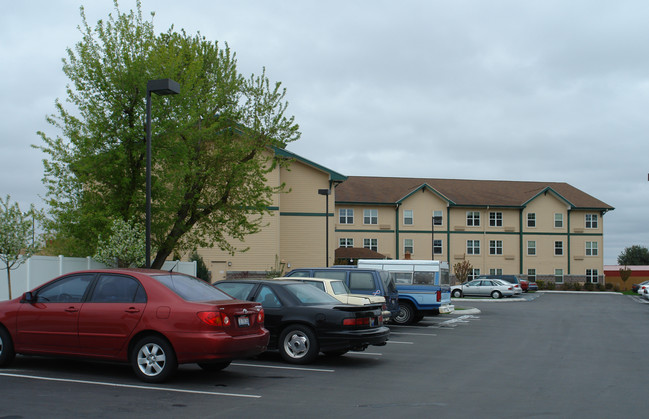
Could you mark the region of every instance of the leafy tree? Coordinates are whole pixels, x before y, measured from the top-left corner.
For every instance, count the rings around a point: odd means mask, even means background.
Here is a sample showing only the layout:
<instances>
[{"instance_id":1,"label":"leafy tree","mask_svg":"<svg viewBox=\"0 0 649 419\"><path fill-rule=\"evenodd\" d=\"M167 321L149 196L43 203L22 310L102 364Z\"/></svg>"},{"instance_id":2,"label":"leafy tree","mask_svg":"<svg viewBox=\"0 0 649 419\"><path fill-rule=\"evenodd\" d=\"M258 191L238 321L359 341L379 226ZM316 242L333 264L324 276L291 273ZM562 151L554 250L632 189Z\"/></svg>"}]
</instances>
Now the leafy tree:
<instances>
[{"instance_id":1,"label":"leafy tree","mask_svg":"<svg viewBox=\"0 0 649 419\"><path fill-rule=\"evenodd\" d=\"M206 282L210 283L210 278L209 271L205 263L203 258L199 255L197 251L194 251L190 257L190 261L196 261L197 265L197 269L196 276Z\"/></svg>"},{"instance_id":2,"label":"leafy tree","mask_svg":"<svg viewBox=\"0 0 649 419\"><path fill-rule=\"evenodd\" d=\"M16 269L36 252L38 248L34 238L34 227L35 219L39 217L39 213L32 205L29 211L23 213L17 203L11 204L9 195L7 195L5 200L0 199L0 260L4 263L7 274L9 299L12 299L11 282L11 271Z\"/></svg>"},{"instance_id":3,"label":"leafy tree","mask_svg":"<svg viewBox=\"0 0 649 419\"><path fill-rule=\"evenodd\" d=\"M473 268L473 267L469 261L465 259L461 262L456 263L453 268L454 269L454 273L459 282L460 283L464 283L467 279Z\"/></svg>"},{"instance_id":4,"label":"leafy tree","mask_svg":"<svg viewBox=\"0 0 649 419\"><path fill-rule=\"evenodd\" d=\"M638 245L632 245L632 246L625 248L622 253L618 256L617 261L619 265L649 265L649 249L646 247Z\"/></svg>"},{"instance_id":5,"label":"leafy tree","mask_svg":"<svg viewBox=\"0 0 649 419\"><path fill-rule=\"evenodd\" d=\"M271 187L265 181L266 175L278 165L288 164L274 156L273 147L281 148L300 137L298 125L286 114L285 89L267 78L265 69L247 78L238 72L236 56L227 45L223 48L198 34L192 36L172 30L156 35L152 22L144 21L139 0L136 11L121 13L115 0L115 13L91 28L81 7L81 41L67 51L63 71L71 82L67 90L68 110L60 101L56 101L56 112L46 119L62 133L54 139L39 131L44 144L37 147L50 156L44 161L45 181L50 212L48 230L55 232L58 243L66 244L70 255L82 256L96 248L98 235L108 232L112 218L145 222L145 170L146 166L145 101L147 80L170 78L180 83L182 93L172 96L152 96L152 247L158 249L151 266L158 269L172 252L186 253L197 246L216 246L233 254L236 250L228 239L241 239L260 230L262 215L267 214L274 194L283 190L283 186Z\"/></svg>"},{"instance_id":6,"label":"leafy tree","mask_svg":"<svg viewBox=\"0 0 649 419\"><path fill-rule=\"evenodd\" d=\"M112 223L109 236L106 240L100 235L96 253L93 257L96 260L109 266L126 267L143 267L145 264L145 242L146 238L145 233L145 229L143 225L132 221L127 221L117 218Z\"/></svg>"}]
</instances>

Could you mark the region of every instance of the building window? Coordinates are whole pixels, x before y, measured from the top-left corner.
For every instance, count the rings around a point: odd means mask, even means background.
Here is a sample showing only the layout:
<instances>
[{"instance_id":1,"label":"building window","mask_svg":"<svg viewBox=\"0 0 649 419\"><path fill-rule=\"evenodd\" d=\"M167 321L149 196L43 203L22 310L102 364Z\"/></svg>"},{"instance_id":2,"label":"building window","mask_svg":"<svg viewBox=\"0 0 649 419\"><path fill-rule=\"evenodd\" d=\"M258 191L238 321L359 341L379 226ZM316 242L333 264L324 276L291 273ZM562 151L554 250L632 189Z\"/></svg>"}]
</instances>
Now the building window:
<instances>
[{"instance_id":1,"label":"building window","mask_svg":"<svg viewBox=\"0 0 649 419\"><path fill-rule=\"evenodd\" d=\"M480 269L472 269L469 274L467 278L467 281L470 281L480 276Z\"/></svg>"},{"instance_id":2,"label":"building window","mask_svg":"<svg viewBox=\"0 0 649 419\"><path fill-rule=\"evenodd\" d=\"M563 228L563 214L561 213L555 213L554 216L554 227L557 228Z\"/></svg>"},{"instance_id":3,"label":"building window","mask_svg":"<svg viewBox=\"0 0 649 419\"><path fill-rule=\"evenodd\" d=\"M479 255L480 253L480 241L478 240L467 240L467 254L472 255Z\"/></svg>"},{"instance_id":4,"label":"building window","mask_svg":"<svg viewBox=\"0 0 649 419\"><path fill-rule=\"evenodd\" d=\"M490 212L489 217L489 223L490 227L501 227L503 224L503 216L502 212Z\"/></svg>"},{"instance_id":5,"label":"building window","mask_svg":"<svg viewBox=\"0 0 649 419\"><path fill-rule=\"evenodd\" d=\"M586 242L586 256L597 256L598 254L598 242Z\"/></svg>"},{"instance_id":6,"label":"building window","mask_svg":"<svg viewBox=\"0 0 649 419\"><path fill-rule=\"evenodd\" d=\"M536 218L535 213L528 213L527 216L527 227L536 227Z\"/></svg>"},{"instance_id":7,"label":"building window","mask_svg":"<svg viewBox=\"0 0 649 419\"><path fill-rule=\"evenodd\" d=\"M597 214L586 214L585 217L585 227L591 229L597 229L598 227L598 218Z\"/></svg>"},{"instance_id":8,"label":"building window","mask_svg":"<svg viewBox=\"0 0 649 419\"><path fill-rule=\"evenodd\" d=\"M554 272L555 279L555 283L563 283L563 269L555 269L555 274Z\"/></svg>"},{"instance_id":9,"label":"building window","mask_svg":"<svg viewBox=\"0 0 649 419\"><path fill-rule=\"evenodd\" d=\"M530 256L536 255L536 241L527 241L527 255L532 255Z\"/></svg>"},{"instance_id":10,"label":"building window","mask_svg":"<svg viewBox=\"0 0 649 419\"><path fill-rule=\"evenodd\" d=\"M365 209L364 212L364 224L374 224L374 225L378 224L378 210L376 209Z\"/></svg>"},{"instance_id":11,"label":"building window","mask_svg":"<svg viewBox=\"0 0 649 419\"><path fill-rule=\"evenodd\" d=\"M404 225L412 225L413 223L413 210L404 210L403 217L403 221Z\"/></svg>"},{"instance_id":12,"label":"building window","mask_svg":"<svg viewBox=\"0 0 649 419\"><path fill-rule=\"evenodd\" d=\"M502 275L503 273L503 272L502 268L491 268L489 272L490 275Z\"/></svg>"},{"instance_id":13,"label":"building window","mask_svg":"<svg viewBox=\"0 0 649 419\"><path fill-rule=\"evenodd\" d=\"M378 239L370 239L366 238L364 239L363 240L363 247L366 248L370 249L374 251L378 251Z\"/></svg>"},{"instance_id":14,"label":"building window","mask_svg":"<svg viewBox=\"0 0 649 419\"><path fill-rule=\"evenodd\" d=\"M344 209L344 208L339 210L339 223L342 224L353 224L354 222L354 210L352 209Z\"/></svg>"},{"instance_id":15,"label":"building window","mask_svg":"<svg viewBox=\"0 0 649 419\"><path fill-rule=\"evenodd\" d=\"M437 225L435 226L442 225L443 223L443 215L442 211L433 211L433 225Z\"/></svg>"},{"instance_id":16,"label":"building window","mask_svg":"<svg viewBox=\"0 0 649 419\"><path fill-rule=\"evenodd\" d=\"M353 248L354 246L353 242L353 238L340 238L339 241L339 247L344 248Z\"/></svg>"},{"instance_id":17,"label":"building window","mask_svg":"<svg viewBox=\"0 0 649 419\"><path fill-rule=\"evenodd\" d=\"M588 283L598 283L598 270L596 269L587 269L586 272L586 278Z\"/></svg>"},{"instance_id":18,"label":"building window","mask_svg":"<svg viewBox=\"0 0 649 419\"><path fill-rule=\"evenodd\" d=\"M562 256L563 254L563 242L561 241L555 241L554 244L554 252L555 256Z\"/></svg>"},{"instance_id":19,"label":"building window","mask_svg":"<svg viewBox=\"0 0 649 419\"><path fill-rule=\"evenodd\" d=\"M528 281L533 282L536 280L536 270L534 269L528 269L527 271Z\"/></svg>"},{"instance_id":20,"label":"building window","mask_svg":"<svg viewBox=\"0 0 649 419\"><path fill-rule=\"evenodd\" d=\"M476 211L467 211L466 215L467 219L467 226L471 226L476 227L480 226L480 213Z\"/></svg>"},{"instance_id":21,"label":"building window","mask_svg":"<svg viewBox=\"0 0 649 419\"><path fill-rule=\"evenodd\" d=\"M490 240L489 245L489 251L490 255L502 255L503 253L503 244L502 240Z\"/></svg>"},{"instance_id":22,"label":"building window","mask_svg":"<svg viewBox=\"0 0 649 419\"><path fill-rule=\"evenodd\" d=\"M433 242L433 248L434 254L443 254L443 249L442 240L435 239Z\"/></svg>"},{"instance_id":23,"label":"building window","mask_svg":"<svg viewBox=\"0 0 649 419\"><path fill-rule=\"evenodd\" d=\"M413 255L414 253L414 248L413 239L404 239L404 254L408 254Z\"/></svg>"}]
</instances>

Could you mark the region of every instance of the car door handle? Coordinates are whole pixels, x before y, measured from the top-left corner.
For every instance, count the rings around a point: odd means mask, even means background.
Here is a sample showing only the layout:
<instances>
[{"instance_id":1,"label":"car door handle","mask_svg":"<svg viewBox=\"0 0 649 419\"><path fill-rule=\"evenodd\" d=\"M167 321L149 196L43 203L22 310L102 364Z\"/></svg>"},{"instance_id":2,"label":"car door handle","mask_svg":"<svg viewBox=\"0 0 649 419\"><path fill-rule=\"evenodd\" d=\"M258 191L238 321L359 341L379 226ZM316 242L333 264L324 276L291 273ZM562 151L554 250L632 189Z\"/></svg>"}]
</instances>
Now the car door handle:
<instances>
[{"instance_id":1,"label":"car door handle","mask_svg":"<svg viewBox=\"0 0 649 419\"><path fill-rule=\"evenodd\" d=\"M130 313L138 313L140 310L136 308L132 307L130 308L125 310L125 312Z\"/></svg>"},{"instance_id":2,"label":"car door handle","mask_svg":"<svg viewBox=\"0 0 649 419\"><path fill-rule=\"evenodd\" d=\"M72 312L70 313L77 312L79 311L79 309L73 306L71 306L65 309L66 312Z\"/></svg>"}]
</instances>

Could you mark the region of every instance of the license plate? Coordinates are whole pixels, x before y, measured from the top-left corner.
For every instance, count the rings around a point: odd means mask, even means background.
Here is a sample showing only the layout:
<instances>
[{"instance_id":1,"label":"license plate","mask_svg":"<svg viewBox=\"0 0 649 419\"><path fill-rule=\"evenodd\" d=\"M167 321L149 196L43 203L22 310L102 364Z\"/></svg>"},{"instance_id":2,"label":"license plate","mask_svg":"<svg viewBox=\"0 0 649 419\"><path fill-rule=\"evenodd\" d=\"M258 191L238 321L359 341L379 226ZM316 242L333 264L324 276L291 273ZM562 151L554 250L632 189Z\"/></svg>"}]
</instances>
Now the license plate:
<instances>
[{"instance_id":1,"label":"license plate","mask_svg":"<svg viewBox=\"0 0 649 419\"><path fill-rule=\"evenodd\" d=\"M238 323L239 327L246 327L250 326L250 322L248 317L246 316L241 316L239 317L238 318Z\"/></svg>"}]
</instances>

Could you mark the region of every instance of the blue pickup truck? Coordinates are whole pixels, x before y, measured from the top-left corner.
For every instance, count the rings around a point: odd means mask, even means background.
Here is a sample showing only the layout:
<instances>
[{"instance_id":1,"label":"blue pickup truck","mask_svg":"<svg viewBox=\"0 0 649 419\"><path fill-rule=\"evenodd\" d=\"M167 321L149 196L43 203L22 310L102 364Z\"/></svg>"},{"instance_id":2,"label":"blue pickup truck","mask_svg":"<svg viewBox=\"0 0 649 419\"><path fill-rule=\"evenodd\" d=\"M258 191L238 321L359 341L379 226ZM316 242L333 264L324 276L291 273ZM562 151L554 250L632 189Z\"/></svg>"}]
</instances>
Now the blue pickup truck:
<instances>
[{"instance_id":1,"label":"blue pickup truck","mask_svg":"<svg viewBox=\"0 0 649 419\"><path fill-rule=\"evenodd\" d=\"M443 261L425 260L380 260L358 259L358 269L377 269L390 272L395 281L399 296L399 313L390 320L397 324L413 324L428 316L454 312L454 307L451 303L451 292L448 263Z\"/></svg>"}]
</instances>

